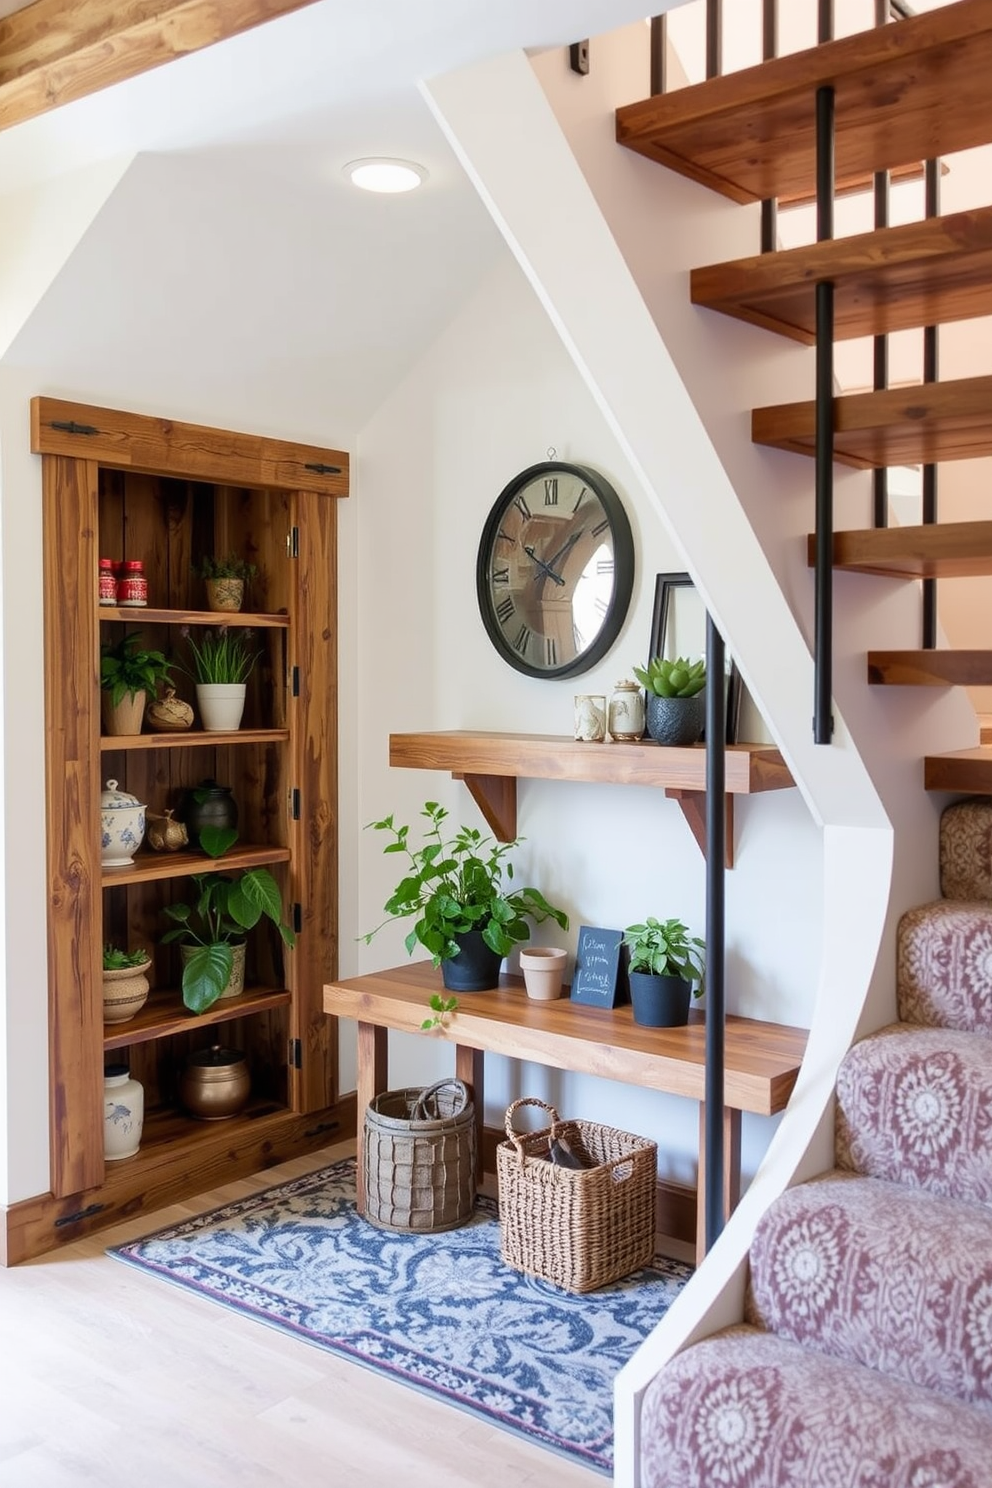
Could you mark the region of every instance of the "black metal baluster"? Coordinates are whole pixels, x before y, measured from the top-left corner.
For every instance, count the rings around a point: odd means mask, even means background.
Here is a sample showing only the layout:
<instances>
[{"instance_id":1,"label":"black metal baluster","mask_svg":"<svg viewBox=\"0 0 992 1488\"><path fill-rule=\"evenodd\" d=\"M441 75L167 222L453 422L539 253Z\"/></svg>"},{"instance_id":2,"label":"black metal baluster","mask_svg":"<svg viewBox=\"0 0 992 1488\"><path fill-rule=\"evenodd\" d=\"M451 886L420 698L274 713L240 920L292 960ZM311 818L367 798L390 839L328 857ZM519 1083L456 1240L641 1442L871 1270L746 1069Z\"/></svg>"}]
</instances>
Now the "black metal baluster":
<instances>
[{"instance_id":1,"label":"black metal baluster","mask_svg":"<svg viewBox=\"0 0 992 1488\"><path fill-rule=\"evenodd\" d=\"M726 721L724 641L711 618L707 615L706 648L707 687L706 692L706 983L704 1155L705 1171L704 1205L705 1221L705 1246L708 1251L724 1228L725 1155L723 1121L725 1072L725 866L726 844L725 774Z\"/></svg>"},{"instance_id":2,"label":"black metal baluster","mask_svg":"<svg viewBox=\"0 0 992 1488\"><path fill-rule=\"evenodd\" d=\"M922 583L922 644L924 649L932 649L936 647L937 615L936 579L928 578ZM922 486L922 523L931 525L937 521L937 468L933 462L923 465ZM923 380L926 385L938 381L938 334L936 325L927 325L923 333ZM927 160L925 167L925 215L928 219L939 215L940 160Z\"/></svg>"},{"instance_id":3,"label":"black metal baluster","mask_svg":"<svg viewBox=\"0 0 992 1488\"><path fill-rule=\"evenodd\" d=\"M815 660L814 741L818 744L830 743L833 730L831 703L832 686L833 470L833 365L834 285L828 280L816 284L815 497ZM834 173L834 90L826 85L816 91L816 159L817 241L827 240L833 237Z\"/></svg>"},{"instance_id":4,"label":"black metal baluster","mask_svg":"<svg viewBox=\"0 0 992 1488\"><path fill-rule=\"evenodd\" d=\"M650 27L650 92L652 96L664 94L667 88L667 14L651 16Z\"/></svg>"}]
</instances>

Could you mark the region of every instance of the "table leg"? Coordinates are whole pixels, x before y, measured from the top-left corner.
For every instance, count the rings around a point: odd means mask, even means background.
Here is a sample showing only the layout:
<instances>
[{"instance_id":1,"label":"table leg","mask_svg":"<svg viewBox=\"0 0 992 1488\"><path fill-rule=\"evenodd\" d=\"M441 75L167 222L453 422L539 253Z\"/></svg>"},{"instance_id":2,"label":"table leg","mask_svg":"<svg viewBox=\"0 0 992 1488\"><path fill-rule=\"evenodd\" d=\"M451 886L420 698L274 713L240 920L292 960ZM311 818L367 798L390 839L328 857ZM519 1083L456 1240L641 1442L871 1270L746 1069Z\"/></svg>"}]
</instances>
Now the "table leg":
<instances>
[{"instance_id":1,"label":"table leg","mask_svg":"<svg viewBox=\"0 0 992 1488\"><path fill-rule=\"evenodd\" d=\"M477 1154L477 1179L481 1180L483 1172L484 1087L484 1052L464 1046L455 1045L455 1076L464 1082L469 1088L474 1105L476 1128Z\"/></svg>"},{"instance_id":2,"label":"table leg","mask_svg":"<svg viewBox=\"0 0 992 1488\"><path fill-rule=\"evenodd\" d=\"M724 1157L723 1190L723 1219L727 1220L740 1200L741 1120L742 1114L740 1110L724 1107L722 1124ZM706 1252L705 1198L706 1188L705 1141L706 1106L701 1101L699 1112L699 1145L696 1234L696 1263L700 1263Z\"/></svg>"},{"instance_id":3,"label":"table leg","mask_svg":"<svg viewBox=\"0 0 992 1488\"><path fill-rule=\"evenodd\" d=\"M364 1172L364 1126L366 1110L372 1099L387 1088L388 1066L388 1029L359 1021L357 1028L357 1098L356 1149L356 1212L361 1215L365 1214L366 1202Z\"/></svg>"}]
</instances>

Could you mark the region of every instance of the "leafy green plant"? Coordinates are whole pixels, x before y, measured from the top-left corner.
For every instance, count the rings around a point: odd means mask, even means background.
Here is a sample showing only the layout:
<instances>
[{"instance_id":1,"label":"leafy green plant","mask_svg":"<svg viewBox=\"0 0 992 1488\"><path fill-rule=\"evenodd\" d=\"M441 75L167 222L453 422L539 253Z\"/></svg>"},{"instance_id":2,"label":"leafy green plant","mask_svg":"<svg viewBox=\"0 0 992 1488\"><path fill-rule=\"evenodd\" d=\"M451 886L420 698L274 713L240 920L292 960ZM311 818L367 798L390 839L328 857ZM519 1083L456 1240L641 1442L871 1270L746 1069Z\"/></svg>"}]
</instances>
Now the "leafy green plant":
<instances>
[{"instance_id":1,"label":"leafy green plant","mask_svg":"<svg viewBox=\"0 0 992 1488\"><path fill-rule=\"evenodd\" d=\"M143 692L155 697L159 682L171 682L171 665L161 651L141 648L139 633L132 632L116 643L106 643L100 648L100 689L110 693L112 705L116 708L125 696L134 697Z\"/></svg>"},{"instance_id":2,"label":"leafy green plant","mask_svg":"<svg viewBox=\"0 0 992 1488\"><path fill-rule=\"evenodd\" d=\"M513 878L513 867L507 858L521 839L502 844L474 829L463 826L447 837L442 829L449 812L437 803L428 801L420 814L427 819L423 845L416 849L408 843L408 826L396 826L392 815L367 826L390 835L383 852L401 855L407 859L409 869L383 907L388 918L363 938L368 945L380 928L394 920L417 916L415 925L404 941L409 954L419 942L430 952L435 966L459 954L456 936L476 929L493 952L505 956L530 936L529 918L538 924L551 917L563 930L568 928L568 915L553 906L533 887L504 891L503 878Z\"/></svg>"},{"instance_id":3,"label":"leafy green plant","mask_svg":"<svg viewBox=\"0 0 992 1488\"><path fill-rule=\"evenodd\" d=\"M232 943L240 943L264 915L275 924L283 941L289 948L295 946L295 934L282 920L282 901L279 887L269 870L261 866L244 870L237 879L217 872L190 875L197 894L193 904L179 903L165 906L164 913L177 924L163 935L162 944L180 941L195 947L181 974L184 1005L197 1014L206 1011L217 1001L229 981L233 965ZM200 846L212 856L220 856L238 838L234 829L206 827L200 832Z\"/></svg>"},{"instance_id":4,"label":"leafy green plant","mask_svg":"<svg viewBox=\"0 0 992 1488\"><path fill-rule=\"evenodd\" d=\"M629 970L663 976L673 976L694 984L694 995L698 997L704 991L705 975L704 963L701 953L706 949L703 940L689 935L687 926L675 917L662 922L650 915L644 923L634 924L625 928L623 942L629 953Z\"/></svg>"},{"instance_id":5,"label":"leafy green plant","mask_svg":"<svg viewBox=\"0 0 992 1488\"><path fill-rule=\"evenodd\" d=\"M192 566L202 579L207 580L226 578L240 579L247 585L257 574L257 566L233 552L221 557L205 556Z\"/></svg>"},{"instance_id":6,"label":"leafy green plant","mask_svg":"<svg viewBox=\"0 0 992 1488\"><path fill-rule=\"evenodd\" d=\"M183 668L198 684L239 683L247 680L261 652L250 645L252 630L221 626L216 632L207 628L196 639L188 626L181 631L189 649L191 665Z\"/></svg>"},{"instance_id":7,"label":"leafy green plant","mask_svg":"<svg viewBox=\"0 0 992 1488\"><path fill-rule=\"evenodd\" d=\"M437 994L433 994L428 1001L433 1015L422 1022L420 1026L421 1030L431 1030L437 1027L446 1027L448 1016L457 1010L457 998L453 996L444 998Z\"/></svg>"},{"instance_id":8,"label":"leafy green plant","mask_svg":"<svg viewBox=\"0 0 992 1488\"><path fill-rule=\"evenodd\" d=\"M670 660L656 656L650 660L647 668L633 667L635 675L648 692L664 697L691 697L697 695L706 685L706 669L705 660L701 658L695 662L683 657Z\"/></svg>"},{"instance_id":9,"label":"leafy green plant","mask_svg":"<svg viewBox=\"0 0 992 1488\"><path fill-rule=\"evenodd\" d=\"M150 958L148 951L142 948L131 951L127 951L108 943L103 946L103 970L107 971L142 966L149 962Z\"/></svg>"}]
</instances>

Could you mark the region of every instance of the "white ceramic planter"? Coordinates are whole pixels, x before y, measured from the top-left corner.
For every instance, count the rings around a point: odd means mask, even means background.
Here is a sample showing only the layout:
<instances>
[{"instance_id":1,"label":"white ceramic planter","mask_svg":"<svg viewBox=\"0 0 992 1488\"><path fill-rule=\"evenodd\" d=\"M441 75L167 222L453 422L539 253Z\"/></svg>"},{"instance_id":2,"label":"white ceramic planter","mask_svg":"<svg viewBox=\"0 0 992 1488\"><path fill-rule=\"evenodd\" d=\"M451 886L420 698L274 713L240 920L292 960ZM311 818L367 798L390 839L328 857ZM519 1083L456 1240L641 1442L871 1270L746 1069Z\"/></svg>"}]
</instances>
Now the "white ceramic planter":
<instances>
[{"instance_id":1,"label":"white ceramic planter","mask_svg":"<svg viewBox=\"0 0 992 1488\"><path fill-rule=\"evenodd\" d=\"M246 683L230 683L226 684L196 684L197 703L204 732L224 732L235 731L239 728L245 705Z\"/></svg>"},{"instance_id":2,"label":"white ceramic planter","mask_svg":"<svg viewBox=\"0 0 992 1488\"><path fill-rule=\"evenodd\" d=\"M528 996L535 1000L554 1000L560 998L567 957L566 949L534 946L528 950L521 950L519 955L521 971L523 975Z\"/></svg>"}]
</instances>

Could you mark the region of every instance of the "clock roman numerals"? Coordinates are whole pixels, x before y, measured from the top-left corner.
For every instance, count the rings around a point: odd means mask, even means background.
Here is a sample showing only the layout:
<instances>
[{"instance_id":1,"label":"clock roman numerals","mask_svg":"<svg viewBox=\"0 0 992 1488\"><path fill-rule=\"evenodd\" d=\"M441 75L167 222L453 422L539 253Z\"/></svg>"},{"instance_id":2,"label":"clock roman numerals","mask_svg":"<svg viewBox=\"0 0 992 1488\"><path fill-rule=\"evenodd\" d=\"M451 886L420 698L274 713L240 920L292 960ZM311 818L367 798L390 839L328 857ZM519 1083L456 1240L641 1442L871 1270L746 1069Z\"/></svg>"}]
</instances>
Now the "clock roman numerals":
<instances>
[{"instance_id":1,"label":"clock roman numerals","mask_svg":"<svg viewBox=\"0 0 992 1488\"><path fill-rule=\"evenodd\" d=\"M509 566L503 567L494 567L492 573L492 583L494 586L499 585L509 585Z\"/></svg>"},{"instance_id":2,"label":"clock roman numerals","mask_svg":"<svg viewBox=\"0 0 992 1488\"><path fill-rule=\"evenodd\" d=\"M544 506L558 506L558 481L557 477L553 477L544 479Z\"/></svg>"},{"instance_id":3,"label":"clock roman numerals","mask_svg":"<svg viewBox=\"0 0 992 1488\"><path fill-rule=\"evenodd\" d=\"M513 615L515 611L515 606L512 597L506 596L496 607L496 615L501 625L505 626L508 621Z\"/></svg>"},{"instance_id":4,"label":"clock roman numerals","mask_svg":"<svg viewBox=\"0 0 992 1488\"><path fill-rule=\"evenodd\" d=\"M583 485L572 509L573 514L577 511L586 493L588 488Z\"/></svg>"},{"instance_id":5,"label":"clock roman numerals","mask_svg":"<svg viewBox=\"0 0 992 1488\"><path fill-rule=\"evenodd\" d=\"M521 626L513 642L514 649L522 656L526 654L532 634L531 630L526 624Z\"/></svg>"},{"instance_id":6,"label":"clock roman numerals","mask_svg":"<svg viewBox=\"0 0 992 1488\"><path fill-rule=\"evenodd\" d=\"M593 536L600 536L603 532L607 530L610 524L608 519L604 518L601 522L594 526L591 530Z\"/></svg>"},{"instance_id":7,"label":"clock roman numerals","mask_svg":"<svg viewBox=\"0 0 992 1488\"><path fill-rule=\"evenodd\" d=\"M614 561L612 557L602 558L597 560L597 575L612 575L614 571Z\"/></svg>"},{"instance_id":8,"label":"clock roman numerals","mask_svg":"<svg viewBox=\"0 0 992 1488\"><path fill-rule=\"evenodd\" d=\"M516 539L502 529L501 527L497 533L497 539L508 543L512 546L516 546Z\"/></svg>"},{"instance_id":9,"label":"clock roman numerals","mask_svg":"<svg viewBox=\"0 0 992 1488\"><path fill-rule=\"evenodd\" d=\"M524 521L530 520L532 513L523 494L520 494L515 497L513 504L520 514Z\"/></svg>"},{"instance_id":10,"label":"clock roman numerals","mask_svg":"<svg viewBox=\"0 0 992 1488\"><path fill-rule=\"evenodd\" d=\"M557 666L557 646L555 638L550 636L546 638L546 649L545 662L547 667L551 668Z\"/></svg>"}]
</instances>

